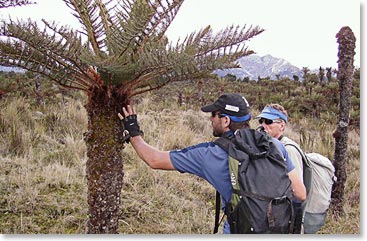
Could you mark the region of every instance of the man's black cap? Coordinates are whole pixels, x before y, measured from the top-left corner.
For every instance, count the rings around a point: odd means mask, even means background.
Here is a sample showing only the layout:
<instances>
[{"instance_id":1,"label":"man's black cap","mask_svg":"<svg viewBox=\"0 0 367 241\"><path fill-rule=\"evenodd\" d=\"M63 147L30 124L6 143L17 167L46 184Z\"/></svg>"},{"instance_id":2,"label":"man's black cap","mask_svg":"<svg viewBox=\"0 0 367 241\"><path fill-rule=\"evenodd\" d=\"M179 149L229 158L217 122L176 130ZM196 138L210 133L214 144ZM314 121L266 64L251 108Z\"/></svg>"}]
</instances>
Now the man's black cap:
<instances>
[{"instance_id":1,"label":"man's black cap","mask_svg":"<svg viewBox=\"0 0 367 241\"><path fill-rule=\"evenodd\" d=\"M202 107L201 110L204 112L209 112L220 111L221 114L226 114L230 116L239 117L243 117L248 115L249 120L251 116L249 112L249 104L245 97L240 94L236 93L228 93L221 95L213 104Z\"/></svg>"}]
</instances>

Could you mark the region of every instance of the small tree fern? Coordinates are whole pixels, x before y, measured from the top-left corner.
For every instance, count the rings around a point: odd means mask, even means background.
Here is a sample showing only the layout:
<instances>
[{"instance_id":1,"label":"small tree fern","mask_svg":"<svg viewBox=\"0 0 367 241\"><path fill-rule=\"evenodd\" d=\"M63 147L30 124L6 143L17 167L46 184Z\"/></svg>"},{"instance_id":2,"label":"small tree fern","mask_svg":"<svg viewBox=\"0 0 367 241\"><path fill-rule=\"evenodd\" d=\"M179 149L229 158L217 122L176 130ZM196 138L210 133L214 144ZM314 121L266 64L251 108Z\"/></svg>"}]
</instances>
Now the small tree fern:
<instances>
[{"instance_id":1,"label":"small tree fern","mask_svg":"<svg viewBox=\"0 0 367 241\"><path fill-rule=\"evenodd\" d=\"M354 61L356 42L356 38L351 28L347 26L343 26L336 35L337 41L339 45L338 50L338 69L337 78L339 81L339 109L337 126L333 134L335 141L334 163L337 180L333 187L332 198L331 203L332 211L335 217L339 218L344 212L343 206L344 202L345 185L347 178L347 174L346 167L349 159L348 152L348 137L350 121L351 99L352 89L353 83Z\"/></svg>"},{"instance_id":2,"label":"small tree fern","mask_svg":"<svg viewBox=\"0 0 367 241\"><path fill-rule=\"evenodd\" d=\"M88 131L85 136L88 159L86 166L88 185L89 218L88 233L117 233L121 211L119 206L123 177L123 160L121 154L123 148L121 124L116 114L130 101L133 96L162 87L169 82L203 78L218 68L229 68L238 66L234 61L253 52L246 47L245 42L264 31L262 28L231 25L214 35L210 26L188 35L182 40L174 44L169 42L165 33L185 0L124 0L120 1L102 0L63 0L81 24L82 29L75 30L46 20L41 24L31 20L16 20L10 19L1 23L0 35L7 38L0 38L0 65L17 66L30 71L42 74L62 86L82 90L88 93L88 102L86 106L89 118Z\"/></svg>"}]
</instances>

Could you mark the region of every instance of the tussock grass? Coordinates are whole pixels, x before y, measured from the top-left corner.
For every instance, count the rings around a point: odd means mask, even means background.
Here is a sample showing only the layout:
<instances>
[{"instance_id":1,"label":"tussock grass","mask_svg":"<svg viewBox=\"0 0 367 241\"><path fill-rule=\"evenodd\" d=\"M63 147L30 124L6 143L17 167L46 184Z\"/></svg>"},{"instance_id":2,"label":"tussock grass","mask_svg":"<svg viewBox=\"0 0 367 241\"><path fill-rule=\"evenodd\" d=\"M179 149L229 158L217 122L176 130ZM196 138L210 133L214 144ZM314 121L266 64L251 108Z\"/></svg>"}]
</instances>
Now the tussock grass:
<instances>
[{"instance_id":1,"label":"tussock grass","mask_svg":"<svg viewBox=\"0 0 367 241\"><path fill-rule=\"evenodd\" d=\"M31 97L22 97L10 96L0 101L0 197L0 233L85 233L88 209L87 202L87 185L85 176L86 148L83 138L87 125L87 116L84 107L86 96L76 92L67 97L57 96L46 100L47 104L35 105ZM212 232L214 222L215 190L203 180L194 176L173 171L152 170L140 160L131 146L127 145L123 151L125 175L121 198L122 213L119 225L119 233L136 234L166 233L173 234L208 234ZM163 100L159 91L156 95L148 94L135 100L135 106L147 142L159 149L166 150L181 148L213 139L208 114L202 113L193 101L183 106L178 106L175 94L166 95ZM326 224L319 233L338 234L360 234L360 135L354 129L350 133L348 172L344 205L345 215L338 219L329 215ZM334 142L331 136L333 125L326 125L313 120L304 119L293 120L287 128L287 135L299 142L305 151L314 151L332 157L334 148ZM251 124L253 128L258 126L257 120L252 119ZM254 117L259 114L259 110L251 110ZM172 89L183 89L175 85Z\"/></svg>"},{"instance_id":2,"label":"tussock grass","mask_svg":"<svg viewBox=\"0 0 367 241\"><path fill-rule=\"evenodd\" d=\"M86 148L82 136L86 128L87 118L84 109L81 104L82 99L66 98L56 99L46 105L36 106L30 100L23 97L11 96L1 102L1 116L0 141L1 145L0 168L0 196L3 197L0 203L0 233L84 233L87 214L86 193L87 189L85 175Z\"/></svg>"}]
</instances>

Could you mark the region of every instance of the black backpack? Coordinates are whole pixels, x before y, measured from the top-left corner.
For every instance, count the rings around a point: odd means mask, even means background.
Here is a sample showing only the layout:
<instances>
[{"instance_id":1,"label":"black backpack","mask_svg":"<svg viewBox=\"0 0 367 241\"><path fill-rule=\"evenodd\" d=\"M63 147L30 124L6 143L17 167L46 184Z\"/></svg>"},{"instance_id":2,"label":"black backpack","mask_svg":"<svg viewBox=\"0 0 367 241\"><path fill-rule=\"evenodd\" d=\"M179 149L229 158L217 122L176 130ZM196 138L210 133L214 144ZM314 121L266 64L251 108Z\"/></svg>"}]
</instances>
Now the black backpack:
<instances>
[{"instance_id":1,"label":"black backpack","mask_svg":"<svg viewBox=\"0 0 367 241\"><path fill-rule=\"evenodd\" d=\"M236 131L233 137L224 136L216 140L215 143L225 150L229 155L229 167L230 175L233 191L231 202L226 204L226 214L230 227L231 233L293 233L294 215L292 203L293 194L285 160L281 152L268 134L251 129L241 129ZM219 222L220 197L217 191L216 216L214 234L218 231Z\"/></svg>"}]
</instances>

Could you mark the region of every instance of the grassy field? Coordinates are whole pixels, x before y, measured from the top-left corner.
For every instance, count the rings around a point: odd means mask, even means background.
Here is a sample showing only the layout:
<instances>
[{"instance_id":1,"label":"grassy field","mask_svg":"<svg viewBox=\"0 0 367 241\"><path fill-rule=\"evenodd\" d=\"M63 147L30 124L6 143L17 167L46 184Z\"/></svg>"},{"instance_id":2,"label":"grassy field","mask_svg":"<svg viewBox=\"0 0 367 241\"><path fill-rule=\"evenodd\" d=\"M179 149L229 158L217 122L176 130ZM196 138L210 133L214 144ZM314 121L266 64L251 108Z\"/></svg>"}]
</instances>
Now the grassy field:
<instances>
[{"instance_id":1,"label":"grassy field","mask_svg":"<svg viewBox=\"0 0 367 241\"><path fill-rule=\"evenodd\" d=\"M0 100L0 234L32 234L41 233L64 234L85 233L88 209L87 202L87 187L85 175L86 151L83 135L87 127L87 117L84 107L86 97L78 92L73 92L65 97L60 94L45 99L43 104L36 105L33 96L10 95ZM139 159L129 144L123 151L125 176L121 202L122 212L119 225L119 232L127 234L208 234L212 232L214 221L215 191L208 183L194 176L173 171L162 171L152 170ZM209 116L199 111L198 105L178 105L176 96L172 94L162 97L165 88L154 94L147 94L135 100L138 116L147 142L165 151L212 140ZM326 224L319 233L328 234L360 234L360 140L359 131L351 130L349 134L349 149L348 176L345 192L345 215L338 219L329 214ZM287 133L290 137L300 141L305 151L314 151L332 157L334 149L334 142L331 136L335 126L304 118L296 121L288 127ZM253 115L257 115L259 110L253 110ZM257 126L253 119L252 127Z\"/></svg>"}]
</instances>

